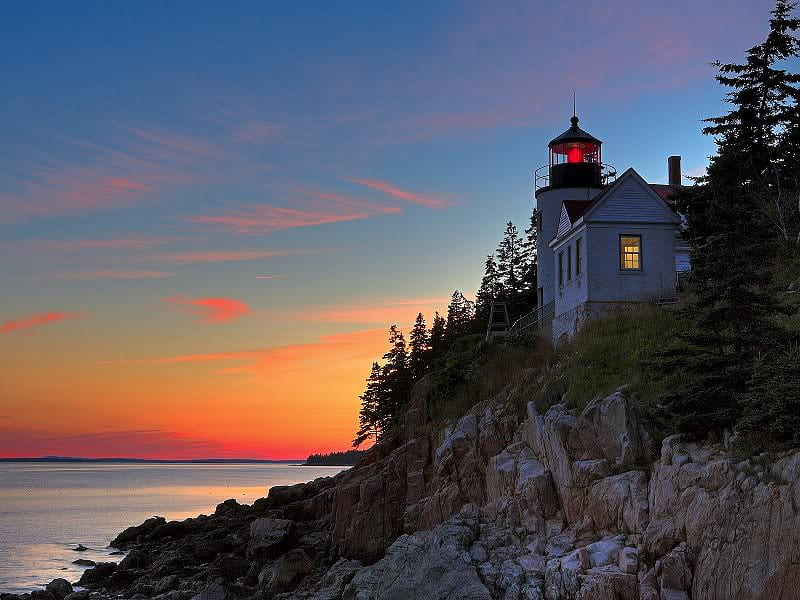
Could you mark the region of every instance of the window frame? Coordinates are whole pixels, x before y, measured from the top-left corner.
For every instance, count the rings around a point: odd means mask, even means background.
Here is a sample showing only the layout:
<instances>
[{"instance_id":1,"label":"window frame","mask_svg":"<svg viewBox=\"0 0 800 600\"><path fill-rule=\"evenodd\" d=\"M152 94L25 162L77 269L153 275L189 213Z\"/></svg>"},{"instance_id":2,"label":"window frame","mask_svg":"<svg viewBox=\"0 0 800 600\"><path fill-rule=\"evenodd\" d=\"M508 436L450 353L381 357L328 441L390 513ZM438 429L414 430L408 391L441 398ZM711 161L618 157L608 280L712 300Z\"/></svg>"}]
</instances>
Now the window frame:
<instances>
[{"instance_id":1,"label":"window frame","mask_svg":"<svg viewBox=\"0 0 800 600\"><path fill-rule=\"evenodd\" d=\"M619 268L621 272L640 272L644 270L643 259L643 236L639 234L622 233L624 234L619 234L619 242L618 246L619 258ZM626 253L624 252L623 239L625 238L634 238L638 239L638 267L625 267L625 259ZM632 256L634 254L630 253L628 254Z\"/></svg>"},{"instance_id":2,"label":"window frame","mask_svg":"<svg viewBox=\"0 0 800 600\"><path fill-rule=\"evenodd\" d=\"M558 251L558 283L559 287L563 287L564 283L563 255L563 250Z\"/></svg>"},{"instance_id":3,"label":"window frame","mask_svg":"<svg viewBox=\"0 0 800 600\"><path fill-rule=\"evenodd\" d=\"M575 270L576 278L580 277L583 273L582 266L582 237L578 237L575 241Z\"/></svg>"},{"instance_id":4,"label":"window frame","mask_svg":"<svg viewBox=\"0 0 800 600\"><path fill-rule=\"evenodd\" d=\"M568 243L567 248L567 257L566 261L567 267L567 279L566 277L567 282L571 282L573 273L572 262L572 245Z\"/></svg>"}]
</instances>

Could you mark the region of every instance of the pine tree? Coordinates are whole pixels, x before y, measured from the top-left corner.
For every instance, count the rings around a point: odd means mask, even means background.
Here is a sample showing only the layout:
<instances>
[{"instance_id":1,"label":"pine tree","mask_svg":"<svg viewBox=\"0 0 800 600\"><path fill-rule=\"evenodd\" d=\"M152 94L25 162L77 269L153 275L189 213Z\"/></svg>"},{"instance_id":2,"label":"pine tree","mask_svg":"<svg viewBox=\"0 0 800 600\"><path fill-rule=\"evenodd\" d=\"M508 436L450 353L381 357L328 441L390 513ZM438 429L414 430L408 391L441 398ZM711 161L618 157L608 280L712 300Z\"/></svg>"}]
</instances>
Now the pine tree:
<instances>
[{"instance_id":1,"label":"pine tree","mask_svg":"<svg viewBox=\"0 0 800 600\"><path fill-rule=\"evenodd\" d=\"M423 376L428 367L428 362L430 346L430 335L427 329L423 314L420 312L417 316L415 323L411 331L409 342L410 349L409 364L412 378L416 380Z\"/></svg>"},{"instance_id":2,"label":"pine tree","mask_svg":"<svg viewBox=\"0 0 800 600\"><path fill-rule=\"evenodd\" d=\"M367 380L367 387L363 394L359 397L361 401L361 407L359 415L359 429L353 442L353 447L357 447L371 438L375 441L379 440L382 433L383 425L380 414L382 391L382 370L377 362L373 362L370 374Z\"/></svg>"},{"instance_id":3,"label":"pine tree","mask_svg":"<svg viewBox=\"0 0 800 600\"><path fill-rule=\"evenodd\" d=\"M706 176L699 179L697 186L675 193L675 206L687 219L686 236L692 247L692 282L687 314L693 325L676 347L665 353L666 369L681 368L689 382L663 398L662 411L680 430L700 434L732 426L742 414L742 399L759 355L767 349L779 346L782 335L774 320L781 310L769 288L771 281L770 263L773 258L775 243L763 201L774 182L775 163L780 164L782 158L775 155L775 143L784 118L787 81L786 73L774 68L774 63L787 58L787 52L797 53L797 44L785 39L798 25L797 20L786 20L787 3L779 1L767 40L749 51L747 64L719 65L719 82L734 89L727 98L734 107L726 116L712 118L704 133L714 136L719 150L712 159Z\"/></svg>"},{"instance_id":4,"label":"pine tree","mask_svg":"<svg viewBox=\"0 0 800 600\"><path fill-rule=\"evenodd\" d=\"M503 299L507 302L510 315L512 319L518 316L517 311L518 300L523 288L522 278L524 270L524 263L523 240L519 237L517 228L512 222L508 222L502 239L496 251L497 259L497 266L502 286Z\"/></svg>"},{"instance_id":5,"label":"pine tree","mask_svg":"<svg viewBox=\"0 0 800 600\"><path fill-rule=\"evenodd\" d=\"M492 303L499 298L502 292L502 287L498 270L494 255L488 255L485 264L485 272L479 289L476 295L475 311L477 319L484 327L489 320Z\"/></svg>"},{"instance_id":6,"label":"pine tree","mask_svg":"<svg viewBox=\"0 0 800 600\"><path fill-rule=\"evenodd\" d=\"M431 324L429 342L430 347L428 363L432 364L443 354L444 350L446 327L446 323L445 318L440 315L438 311L437 311Z\"/></svg>"},{"instance_id":7,"label":"pine tree","mask_svg":"<svg viewBox=\"0 0 800 600\"><path fill-rule=\"evenodd\" d=\"M472 330L474 311L474 304L465 298L461 291L455 290L451 296L451 300L448 306L447 317L445 332L445 340L449 343L467 334Z\"/></svg>"},{"instance_id":8,"label":"pine tree","mask_svg":"<svg viewBox=\"0 0 800 600\"><path fill-rule=\"evenodd\" d=\"M382 369L382 392L380 413L384 432L392 428L401 410L407 402L411 383L411 374L409 366L409 359L405 339L402 333L396 325L391 325L389 335L389 349L382 357L385 362Z\"/></svg>"},{"instance_id":9,"label":"pine tree","mask_svg":"<svg viewBox=\"0 0 800 600\"><path fill-rule=\"evenodd\" d=\"M521 306L521 311L523 314L531 311L538 306L537 286L538 231L537 225L538 223L538 209L534 208L531 215L529 227L525 231L525 239L523 243L523 270L520 302Z\"/></svg>"}]
</instances>

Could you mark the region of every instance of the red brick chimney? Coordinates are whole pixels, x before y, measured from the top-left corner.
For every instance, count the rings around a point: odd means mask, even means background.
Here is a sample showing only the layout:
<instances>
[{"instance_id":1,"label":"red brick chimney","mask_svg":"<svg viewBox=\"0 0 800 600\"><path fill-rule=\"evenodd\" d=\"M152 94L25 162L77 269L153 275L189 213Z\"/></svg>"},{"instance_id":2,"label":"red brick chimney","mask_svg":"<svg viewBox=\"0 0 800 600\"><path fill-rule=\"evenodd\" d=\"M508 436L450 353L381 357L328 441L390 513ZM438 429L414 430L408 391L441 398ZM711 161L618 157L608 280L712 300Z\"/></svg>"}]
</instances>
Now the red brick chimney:
<instances>
[{"instance_id":1,"label":"red brick chimney","mask_svg":"<svg viewBox=\"0 0 800 600\"><path fill-rule=\"evenodd\" d=\"M681 185L681 164L680 166L681 156L674 155L668 157L668 184L672 187L677 187Z\"/></svg>"}]
</instances>

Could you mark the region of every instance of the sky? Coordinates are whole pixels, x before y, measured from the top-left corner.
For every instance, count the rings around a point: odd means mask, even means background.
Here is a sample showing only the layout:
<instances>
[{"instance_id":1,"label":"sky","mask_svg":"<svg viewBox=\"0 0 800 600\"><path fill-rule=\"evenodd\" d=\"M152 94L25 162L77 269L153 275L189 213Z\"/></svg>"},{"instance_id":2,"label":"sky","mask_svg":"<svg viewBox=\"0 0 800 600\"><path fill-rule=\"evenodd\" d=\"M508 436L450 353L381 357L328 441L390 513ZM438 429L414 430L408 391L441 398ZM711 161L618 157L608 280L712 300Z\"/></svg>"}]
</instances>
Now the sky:
<instances>
[{"instance_id":1,"label":"sky","mask_svg":"<svg viewBox=\"0 0 800 600\"><path fill-rule=\"evenodd\" d=\"M268 3L264 2L11 2L0 4L0 358L0 456L65 456L173 458L239 457L294 458L348 447L357 427L358 399L372 361L384 352L389 324L408 327L418 312L443 311L454 288L473 293L507 220L525 229L533 204L533 171L547 161L547 142L569 126L574 90L581 127L603 140L603 159L621 171L632 166L652 183L666 183L666 156L680 154L685 175L702 174L714 143L700 134L701 119L726 111L711 61L741 61L745 50L764 38L771 1L547 2Z\"/></svg>"}]
</instances>

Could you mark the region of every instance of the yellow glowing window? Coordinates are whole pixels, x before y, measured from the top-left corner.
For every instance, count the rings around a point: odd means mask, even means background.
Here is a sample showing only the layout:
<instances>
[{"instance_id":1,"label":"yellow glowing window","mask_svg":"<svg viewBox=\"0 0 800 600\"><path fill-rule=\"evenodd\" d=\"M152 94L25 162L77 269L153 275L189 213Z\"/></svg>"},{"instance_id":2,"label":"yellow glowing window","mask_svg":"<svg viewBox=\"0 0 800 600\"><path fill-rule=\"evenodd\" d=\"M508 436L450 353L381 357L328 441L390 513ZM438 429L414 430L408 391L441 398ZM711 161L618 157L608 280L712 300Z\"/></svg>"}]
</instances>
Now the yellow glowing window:
<instances>
[{"instance_id":1,"label":"yellow glowing window","mask_svg":"<svg viewBox=\"0 0 800 600\"><path fill-rule=\"evenodd\" d=\"M636 236L624 235L620 237L620 265L622 270L642 270L641 236Z\"/></svg>"}]
</instances>

